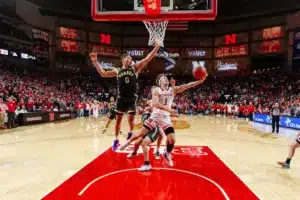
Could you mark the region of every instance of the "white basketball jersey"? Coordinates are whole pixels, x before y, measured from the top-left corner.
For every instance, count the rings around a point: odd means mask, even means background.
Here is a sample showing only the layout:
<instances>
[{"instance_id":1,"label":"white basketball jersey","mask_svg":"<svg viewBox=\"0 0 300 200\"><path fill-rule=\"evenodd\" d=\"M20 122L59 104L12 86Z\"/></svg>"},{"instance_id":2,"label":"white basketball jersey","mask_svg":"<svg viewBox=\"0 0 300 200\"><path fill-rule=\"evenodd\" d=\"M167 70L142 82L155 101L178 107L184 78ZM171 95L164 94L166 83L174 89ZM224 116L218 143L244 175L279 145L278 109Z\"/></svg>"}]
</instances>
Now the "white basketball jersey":
<instances>
[{"instance_id":1,"label":"white basketball jersey","mask_svg":"<svg viewBox=\"0 0 300 200\"><path fill-rule=\"evenodd\" d=\"M171 108L174 99L174 95L173 88L170 87L167 91L166 89L165 91L160 88L158 88L159 96L159 100L158 100L160 104L165 105L170 108ZM168 112L154 107L153 110L152 114L155 115L170 115L170 113Z\"/></svg>"},{"instance_id":2,"label":"white basketball jersey","mask_svg":"<svg viewBox=\"0 0 300 200\"><path fill-rule=\"evenodd\" d=\"M93 107L93 111L98 112L99 108L99 105L98 104L94 104Z\"/></svg>"}]
</instances>

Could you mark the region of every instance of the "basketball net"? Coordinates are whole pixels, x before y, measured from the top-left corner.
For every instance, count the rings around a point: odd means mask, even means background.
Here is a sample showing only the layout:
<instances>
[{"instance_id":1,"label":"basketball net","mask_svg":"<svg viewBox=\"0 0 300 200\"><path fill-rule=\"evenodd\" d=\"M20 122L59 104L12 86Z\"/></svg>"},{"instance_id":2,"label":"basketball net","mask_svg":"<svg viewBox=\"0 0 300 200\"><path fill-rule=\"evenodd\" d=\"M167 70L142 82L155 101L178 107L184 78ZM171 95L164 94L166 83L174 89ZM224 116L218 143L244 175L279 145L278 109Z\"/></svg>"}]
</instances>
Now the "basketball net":
<instances>
[{"instance_id":1,"label":"basketball net","mask_svg":"<svg viewBox=\"0 0 300 200\"><path fill-rule=\"evenodd\" d=\"M164 45L163 43L168 22L167 20L156 20L152 21L143 21L144 24L149 33L149 38L148 45L150 46L154 46L156 40L159 44L159 45L163 47ZM146 14L150 16L151 17L155 17L161 14L161 0L143 0L145 10Z\"/></svg>"}]
</instances>

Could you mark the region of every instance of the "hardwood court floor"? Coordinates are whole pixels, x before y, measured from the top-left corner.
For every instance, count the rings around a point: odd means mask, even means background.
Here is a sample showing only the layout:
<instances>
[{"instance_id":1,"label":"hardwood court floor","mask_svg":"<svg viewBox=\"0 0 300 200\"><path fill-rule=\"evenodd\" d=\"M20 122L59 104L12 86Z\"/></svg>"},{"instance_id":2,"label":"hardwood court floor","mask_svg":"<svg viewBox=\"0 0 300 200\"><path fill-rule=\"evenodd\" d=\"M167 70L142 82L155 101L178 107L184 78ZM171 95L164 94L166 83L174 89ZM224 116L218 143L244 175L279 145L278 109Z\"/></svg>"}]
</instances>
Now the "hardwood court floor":
<instances>
[{"instance_id":1,"label":"hardwood court floor","mask_svg":"<svg viewBox=\"0 0 300 200\"><path fill-rule=\"evenodd\" d=\"M106 118L100 118L96 121L92 119L77 119L64 122L22 127L12 130L0 131L0 196L2 200L37 200L43 197L111 146L113 139L113 128L109 129L105 135L101 134ZM181 119L187 120L190 124L190 128L176 131L177 145L209 146L224 163L262 200L294 200L299 199L300 183L300 149L292 161L290 170L282 169L276 165L277 161L286 159L288 147L291 142L286 136L293 137L295 131L282 129L281 131L285 136L276 136L264 133L269 129L266 125L257 124L253 125L243 121L211 117L188 117L182 116ZM127 132L127 122L124 120L122 132ZM121 138L121 143L125 141L126 133Z\"/></svg>"}]
</instances>

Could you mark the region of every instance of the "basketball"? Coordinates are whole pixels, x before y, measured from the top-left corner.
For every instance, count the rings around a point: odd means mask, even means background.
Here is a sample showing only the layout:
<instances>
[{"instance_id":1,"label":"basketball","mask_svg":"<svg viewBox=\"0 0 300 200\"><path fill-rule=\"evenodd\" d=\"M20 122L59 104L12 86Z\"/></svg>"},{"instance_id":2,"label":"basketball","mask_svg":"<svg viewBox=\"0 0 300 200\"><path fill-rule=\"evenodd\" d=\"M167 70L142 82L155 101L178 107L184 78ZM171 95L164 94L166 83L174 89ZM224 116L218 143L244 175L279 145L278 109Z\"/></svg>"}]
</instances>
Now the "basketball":
<instances>
[{"instance_id":1,"label":"basketball","mask_svg":"<svg viewBox=\"0 0 300 200\"><path fill-rule=\"evenodd\" d=\"M200 80L198 79L203 79L207 76L207 72L205 68L206 67L199 66L195 66L193 69L193 74L194 78Z\"/></svg>"}]
</instances>

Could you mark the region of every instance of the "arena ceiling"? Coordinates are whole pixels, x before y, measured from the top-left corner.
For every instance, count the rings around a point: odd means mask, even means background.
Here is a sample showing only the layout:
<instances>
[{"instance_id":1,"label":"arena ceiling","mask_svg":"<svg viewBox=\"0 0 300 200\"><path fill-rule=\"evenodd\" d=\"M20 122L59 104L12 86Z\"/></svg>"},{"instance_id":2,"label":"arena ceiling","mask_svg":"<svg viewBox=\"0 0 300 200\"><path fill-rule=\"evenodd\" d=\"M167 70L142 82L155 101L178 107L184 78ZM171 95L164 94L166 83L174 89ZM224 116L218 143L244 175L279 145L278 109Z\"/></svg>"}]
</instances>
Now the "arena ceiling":
<instances>
[{"instance_id":1,"label":"arena ceiling","mask_svg":"<svg viewBox=\"0 0 300 200\"><path fill-rule=\"evenodd\" d=\"M256 14L269 13L290 10L295 10L300 8L300 4L299 0L219 0L218 7L218 15L217 19L221 20L244 17L254 15ZM28 0L42 7L42 12L46 15L56 15L69 17L74 18L78 18L91 19L90 14L90 8L91 0L80 0L82 1L74 0L69 0L65 1L59 0ZM120 1L131 1L129 0L117 0ZM120 6L122 5L120 2ZM191 1L187 0L185 1Z\"/></svg>"}]
</instances>

